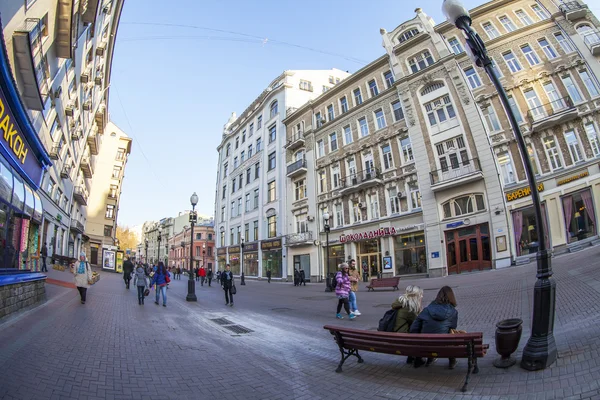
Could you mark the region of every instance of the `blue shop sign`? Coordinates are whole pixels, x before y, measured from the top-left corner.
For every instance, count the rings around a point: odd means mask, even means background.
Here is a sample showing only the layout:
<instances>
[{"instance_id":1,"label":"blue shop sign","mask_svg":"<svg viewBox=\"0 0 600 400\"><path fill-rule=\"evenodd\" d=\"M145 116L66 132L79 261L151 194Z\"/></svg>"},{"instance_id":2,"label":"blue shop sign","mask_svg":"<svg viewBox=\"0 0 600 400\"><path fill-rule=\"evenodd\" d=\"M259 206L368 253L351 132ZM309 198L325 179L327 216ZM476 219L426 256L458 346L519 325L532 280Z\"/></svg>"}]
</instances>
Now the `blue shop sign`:
<instances>
[{"instance_id":1,"label":"blue shop sign","mask_svg":"<svg viewBox=\"0 0 600 400\"><path fill-rule=\"evenodd\" d=\"M464 223L463 221L460 221L456 222L450 223L446 225L446 228L455 228L464 225Z\"/></svg>"}]
</instances>

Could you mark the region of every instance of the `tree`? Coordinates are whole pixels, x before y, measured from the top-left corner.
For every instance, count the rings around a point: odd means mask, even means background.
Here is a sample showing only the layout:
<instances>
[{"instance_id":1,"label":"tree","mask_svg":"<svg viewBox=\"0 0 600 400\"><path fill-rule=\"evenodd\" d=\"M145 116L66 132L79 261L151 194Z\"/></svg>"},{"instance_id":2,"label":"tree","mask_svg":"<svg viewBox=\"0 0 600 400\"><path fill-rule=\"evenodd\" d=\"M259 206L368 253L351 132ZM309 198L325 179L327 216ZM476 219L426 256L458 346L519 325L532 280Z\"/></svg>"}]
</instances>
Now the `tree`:
<instances>
[{"instance_id":1,"label":"tree","mask_svg":"<svg viewBox=\"0 0 600 400\"><path fill-rule=\"evenodd\" d=\"M127 227L123 227L117 226L116 233L116 237L119 242L119 248L122 250L130 249L133 251L137 250L138 241L134 232Z\"/></svg>"}]
</instances>

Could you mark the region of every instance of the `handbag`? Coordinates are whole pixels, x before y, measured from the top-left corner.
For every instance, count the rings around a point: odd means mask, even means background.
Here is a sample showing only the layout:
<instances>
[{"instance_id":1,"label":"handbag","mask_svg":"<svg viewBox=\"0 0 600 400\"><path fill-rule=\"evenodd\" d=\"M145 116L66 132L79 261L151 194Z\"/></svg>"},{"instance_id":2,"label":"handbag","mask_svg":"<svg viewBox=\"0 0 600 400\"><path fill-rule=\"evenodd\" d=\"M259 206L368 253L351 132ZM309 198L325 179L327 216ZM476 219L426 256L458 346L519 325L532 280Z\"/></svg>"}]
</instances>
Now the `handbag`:
<instances>
[{"instance_id":1,"label":"handbag","mask_svg":"<svg viewBox=\"0 0 600 400\"><path fill-rule=\"evenodd\" d=\"M231 290L231 292L234 296L237 292L235 284L233 284Z\"/></svg>"},{"instance_id":2,"label":"handbag","mask_svg":"<svg viewBox=\"0 0 600 400\"><path fill-rule=\"evenodd\" d=\"M166 283L170 283L171 281L171 280L168 273L165 275L165 281Z\"/></svg>"},{"instance_id":3,"label":"handbag","mask_svg":"<svg viewBox=\"0 0 600 400\"><path fill-rule=\"evenodd\" d=\"M144 293L143 293L145 297L149 296L150 292L150 291L147 287L144 291Z\"/></svg>"}]
</instances>

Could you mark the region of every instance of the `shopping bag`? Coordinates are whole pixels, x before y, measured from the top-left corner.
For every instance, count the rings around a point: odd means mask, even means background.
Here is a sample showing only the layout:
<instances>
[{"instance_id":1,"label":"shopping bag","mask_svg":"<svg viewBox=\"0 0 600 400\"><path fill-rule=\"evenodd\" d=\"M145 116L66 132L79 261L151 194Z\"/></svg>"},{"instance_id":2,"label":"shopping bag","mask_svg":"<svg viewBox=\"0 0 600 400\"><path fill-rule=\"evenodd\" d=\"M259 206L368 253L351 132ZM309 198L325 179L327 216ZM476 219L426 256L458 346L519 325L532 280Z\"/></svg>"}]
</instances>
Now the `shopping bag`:
<instances>
[{"instance_id":1,"label":"shopping bag","mask_svg":"<svg viewBox=\"0 0 600 400\"><path fill-rule=\"evenodd\" d=\"M235 295L237 292L236 287L237 286L233 285L232 284L231 293Z\"/></svg>"}]
</instances>

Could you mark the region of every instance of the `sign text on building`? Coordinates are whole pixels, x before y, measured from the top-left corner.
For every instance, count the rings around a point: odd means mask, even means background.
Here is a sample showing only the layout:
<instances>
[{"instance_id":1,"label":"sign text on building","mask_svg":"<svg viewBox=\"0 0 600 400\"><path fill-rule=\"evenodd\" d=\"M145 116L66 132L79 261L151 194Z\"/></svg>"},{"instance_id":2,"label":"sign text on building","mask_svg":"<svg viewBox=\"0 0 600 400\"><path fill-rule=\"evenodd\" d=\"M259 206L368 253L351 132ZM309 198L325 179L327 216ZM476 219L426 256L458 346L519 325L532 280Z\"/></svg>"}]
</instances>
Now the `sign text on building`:
<instances>
[{"instance_id":1,"label":"sign text on building","mask_svg":"<svg viewBox=\"0 0 600 400\"><path fill-rule=\"evenodd\" d=\"M557 186L563 185L582 178L589 176L589 172L588 171L584 171L579 174L566 178L557 181Z\"/></svg>"},{"instance_id":2,"label":"sign text on building","mask_svg":"<svg viewBox=\"0 0 600 400\"><path fill-rule=\"evenodd\" d=\"M261 250L281 249L280 248L282 247L282 243L281 239L273 239L275 240L262 241L261 244Z\"/></svg>"},{"instance_id":3,"label":"sign text on building","mask_svg":"<svg viewBox=\"0 0 600 400\"><path fill-rule=\"evenodd\" d=\"M519 189L512 192L506 193L506 200L509 201L513 201L521 198L526 197L531 195L531 190L530 186L525 188ZM538 192L542 192L544 189L544 185L545 184L542 183L538 184Z\"/></svg>"},{"instance_id":4,"label":"sign text on building","mask_svg":"<svg viewBox=\"0 0 600 400\"><path fill-rule=\"evenodd\" d=\"M385 228L381 228L376 230L364 232L354 234L340 235L340 241L341 243L371 239L393 235L397 235L397 231L395 227L387 227Z\"/></svg>"}]
</instances>

